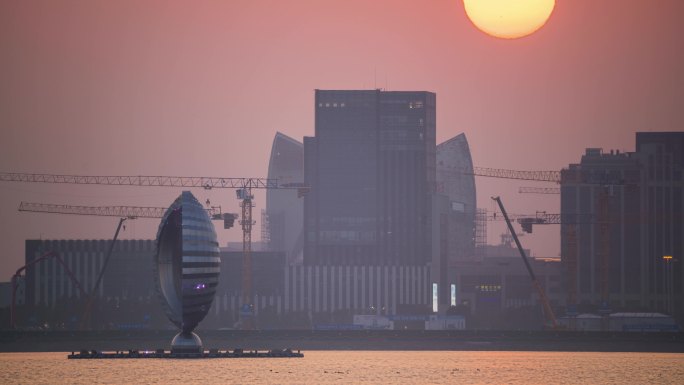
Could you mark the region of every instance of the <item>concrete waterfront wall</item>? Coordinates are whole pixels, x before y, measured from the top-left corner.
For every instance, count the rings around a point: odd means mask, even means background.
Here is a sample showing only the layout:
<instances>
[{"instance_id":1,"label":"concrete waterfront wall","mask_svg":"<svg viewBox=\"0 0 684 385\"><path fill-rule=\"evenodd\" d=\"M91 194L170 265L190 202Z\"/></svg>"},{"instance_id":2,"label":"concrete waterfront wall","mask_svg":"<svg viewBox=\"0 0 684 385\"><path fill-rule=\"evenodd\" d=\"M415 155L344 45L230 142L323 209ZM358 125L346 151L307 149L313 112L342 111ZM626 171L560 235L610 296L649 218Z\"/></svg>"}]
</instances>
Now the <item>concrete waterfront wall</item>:
<instances>
[{"instance_id":1,"label":"concrete waterfront wall","mask_svg":"<svg viewBox=\"0 0 684 385\"><path fill-rule=\"evenodd\" d=\"M612 332L525 331L330 331L293 330L278 331L198 330L206 349L214 348L225 349L262 349L287 348L307 350L412 350L553 351L684 352L684 333L634 333ZM150 331L85 331L81 332L65 331L0 331L0 352L58 351L69 352L84 349L105 351L136 349L141 350L168 349L171 341L176 332L172 330Z\"/></svg>"}]
</instances>

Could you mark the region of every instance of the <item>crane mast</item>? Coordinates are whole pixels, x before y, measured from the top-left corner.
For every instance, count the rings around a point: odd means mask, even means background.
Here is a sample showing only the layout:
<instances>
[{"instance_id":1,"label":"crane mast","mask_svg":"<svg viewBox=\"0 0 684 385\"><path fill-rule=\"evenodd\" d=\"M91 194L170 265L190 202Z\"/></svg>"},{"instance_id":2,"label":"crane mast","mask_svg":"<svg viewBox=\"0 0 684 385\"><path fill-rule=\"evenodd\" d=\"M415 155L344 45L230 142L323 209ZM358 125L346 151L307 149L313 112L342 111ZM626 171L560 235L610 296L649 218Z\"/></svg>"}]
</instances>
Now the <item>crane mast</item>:
<instances>
[{"instance_id":1,"label":"crane mast","mask_svg":"<svg viewBox=\"0 0 684 385\"><path fill-rule=\"evenodd\" d=\"M244 188L237 190L237 196L241 201L240 205L242 210L242 220L240 221L243 231L243 247L242 302L242 306L240 310L240 325L242 329L251 330L255 328L254 319L254 311L252 301L252 275L251 256L252 252L251 245L251 238L252 228L255 223L252 218L253 206L251 189Z\"/></svg>"}]
</instances>

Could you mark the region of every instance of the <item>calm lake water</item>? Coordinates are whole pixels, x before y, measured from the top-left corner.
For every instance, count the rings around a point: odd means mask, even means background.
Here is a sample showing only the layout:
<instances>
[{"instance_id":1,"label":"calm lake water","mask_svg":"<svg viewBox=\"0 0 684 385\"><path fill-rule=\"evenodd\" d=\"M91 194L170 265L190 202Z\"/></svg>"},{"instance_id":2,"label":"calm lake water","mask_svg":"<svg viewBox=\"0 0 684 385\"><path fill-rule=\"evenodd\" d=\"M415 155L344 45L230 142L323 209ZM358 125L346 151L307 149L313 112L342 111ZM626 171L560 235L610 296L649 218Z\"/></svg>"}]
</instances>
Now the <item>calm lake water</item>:
<instances>
[{"instance_id":1,"label":"calm lake water","mask_svg":"<svg viewBox=\"0 0 684 385\"><path fill-rule=\"evenodd\" d=\"M333 351L305 351L305 358L259 359L215 359L193 360L150 359L108 360L66 360L66 353L0 353L0 384L54 384L58 383L79 384L171 384L176 383L211 384L217 383L232 384L256 383L265 384L483 384L684 384L684 354L646 353L483 352Z\"/></svg>"}]
</instances>

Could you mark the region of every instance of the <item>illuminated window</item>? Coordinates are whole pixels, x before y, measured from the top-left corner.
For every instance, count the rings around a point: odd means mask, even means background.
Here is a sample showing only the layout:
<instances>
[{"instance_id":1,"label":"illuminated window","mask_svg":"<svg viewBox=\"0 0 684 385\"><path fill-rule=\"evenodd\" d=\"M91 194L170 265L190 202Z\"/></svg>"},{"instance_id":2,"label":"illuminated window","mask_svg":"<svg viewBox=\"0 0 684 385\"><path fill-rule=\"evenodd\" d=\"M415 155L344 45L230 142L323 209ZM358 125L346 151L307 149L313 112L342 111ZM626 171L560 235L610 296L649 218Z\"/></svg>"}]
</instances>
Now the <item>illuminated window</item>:
<instances>
[{"instance_id":1,"label":"illuminated window","mask_svg":"<svg viewBox=\"0 0 684 385\"><path fill-rule=\"evenodd\" d=\"M457 302L456 295L456 286L455 284L451 284L451 306L456 306Z\"/></svg>"},{"instance_id":2,"label":"illuminated window","mask_svg":"<svg viewBox=\"0 0 684 385\"><path fill-rule=\"evenodd\" d=\"M438 285L437 283L433 283L432 288L433 293L432 294L432 306L433 312L438 312Z\"/></svg>"}]
</instances>

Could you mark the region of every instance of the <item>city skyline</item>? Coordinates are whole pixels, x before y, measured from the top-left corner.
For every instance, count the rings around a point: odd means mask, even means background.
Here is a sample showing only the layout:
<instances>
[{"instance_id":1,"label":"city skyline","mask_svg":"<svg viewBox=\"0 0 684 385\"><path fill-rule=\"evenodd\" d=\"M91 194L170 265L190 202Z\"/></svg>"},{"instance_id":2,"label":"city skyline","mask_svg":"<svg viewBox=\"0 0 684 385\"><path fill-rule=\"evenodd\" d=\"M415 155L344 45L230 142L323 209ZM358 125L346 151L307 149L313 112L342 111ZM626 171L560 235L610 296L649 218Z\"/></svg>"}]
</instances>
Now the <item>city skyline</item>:
<instances>
[{"instance_id":1,"label":"city skyline","mask_svg":"<svg viewBox=\"0 0 684 385\"><path fill-rule=\"evenodd\" d=\"M278 130L298 140L313 133L313 89L423 89L438 94L437 143L463 132L467 135L475 166L528 170L559 169L577 161L587 147L634 151L634 132L682 130L684 114L677 103L684 98L683 54L677 48L684 29L677 18L684 7L679 1L663 1L654 6L635 1L578 1L558 3L547 25L537 33L516 41L501 41L476 31L467 19L460 1L435 1L417 8L409 1L339 2L292 1L285 4L254 1L248 4L206 3L196 7L179 3L8 2L0 4L0 50L7 59L0 64L0 164L5 172L40 172L97 175L149 175L266 176L271 139ZM100 205L120 204L168 206L179 192L174 189L153 189L12 184L0 185L4 254L0 280L6 280L22 264L24 239L112 238L115 220L17 213L19 201ZM512 213L559 212L558 197L523 196L516 191L524 183L477 178L479 206L490 209L488 196L504 195ZM539 256L559 255L559 229L549 226L522 241ZM199 191L198 198L222 205L225 211L238 212L236 199L223 191ZM123 238L152 238L157 221L130 222ZM220 243L241 238L238 230L219 233ZM265 193L257 193L257 211L266 207ZM490 243L504 229L490 229Z\"/></svg>"}]
</instances>

